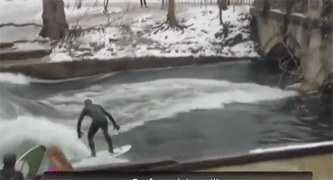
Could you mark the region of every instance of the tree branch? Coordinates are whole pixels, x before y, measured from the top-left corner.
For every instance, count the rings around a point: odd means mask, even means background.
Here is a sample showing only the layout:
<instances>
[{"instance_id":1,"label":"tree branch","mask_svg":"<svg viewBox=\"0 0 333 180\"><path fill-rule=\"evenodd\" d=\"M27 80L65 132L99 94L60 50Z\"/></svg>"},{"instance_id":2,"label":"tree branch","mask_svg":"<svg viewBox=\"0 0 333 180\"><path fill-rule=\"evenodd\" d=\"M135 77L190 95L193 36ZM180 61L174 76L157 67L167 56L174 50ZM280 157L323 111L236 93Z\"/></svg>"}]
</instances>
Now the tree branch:
<instances>
[{"instance_id":1,"label":"tree branch","mask_svg":"<svg viewBox=\"0 0 333 180\"><path fill-rule=\"evenodd\" d=\"M82 29L82 31L86 31L95 30L103 29L110 26L112 23L123 18L129 11L130 13L130 2L129 2L126 10L122 15L117 18L112 20L113 21L109 21L109 20L110 19L108 15L108 20L107 24L103 25L97 25ZM132 11L136 8L134 7L131 11Z\"/></svg>"}]
</instances>

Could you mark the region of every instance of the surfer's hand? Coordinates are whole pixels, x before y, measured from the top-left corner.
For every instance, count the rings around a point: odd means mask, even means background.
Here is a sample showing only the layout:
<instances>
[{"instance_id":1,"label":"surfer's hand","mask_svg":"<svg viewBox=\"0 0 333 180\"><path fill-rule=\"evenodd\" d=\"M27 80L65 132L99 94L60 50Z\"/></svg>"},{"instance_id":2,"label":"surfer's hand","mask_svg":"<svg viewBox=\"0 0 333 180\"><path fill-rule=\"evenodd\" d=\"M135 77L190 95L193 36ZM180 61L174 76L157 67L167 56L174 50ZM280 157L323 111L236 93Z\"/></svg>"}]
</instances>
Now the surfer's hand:
<instances>
[{"instance_id":1,"label":"surfer's hand","mask_svg":"<svg viewBox=\"0 0 333 180\"><path fill-rule=\"evenodd\" d=\"M83 133L81 132L82 131L78 132L78 138L80 139L82 137Z\"/></svg>"},{"instance_id":2,"label":"surfer's hand","mask_svg":"<svg viewBox=\"0 0 333 180\"><path fill-rule=\"evenodd\" d=\"M117 125L114 125L114 129L119 130L121 128Z\"/></svg>"}]
</instances>

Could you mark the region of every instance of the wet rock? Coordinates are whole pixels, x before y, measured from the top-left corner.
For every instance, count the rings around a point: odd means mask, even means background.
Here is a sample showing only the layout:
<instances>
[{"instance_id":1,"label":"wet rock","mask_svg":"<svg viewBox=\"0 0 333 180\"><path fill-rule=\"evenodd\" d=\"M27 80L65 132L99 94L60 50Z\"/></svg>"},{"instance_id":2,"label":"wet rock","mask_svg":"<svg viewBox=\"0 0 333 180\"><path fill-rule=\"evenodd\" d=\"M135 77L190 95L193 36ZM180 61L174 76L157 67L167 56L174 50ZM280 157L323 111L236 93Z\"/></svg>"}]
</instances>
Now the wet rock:
<instances>
[{"instance_id":1,"label":"wet rock","mask_svg":"<svg viewBox=\"0 0 333 180\"><path fill-rule=\"evenodd\" d=\"M202 50L204 48L202 47L189 47L188 49L191 53L195 54Z\"/></svg>"},{"instance_id":2,"label":"wet rock","mask_svg":"<svg viewBox=\"0 0 333 180\"><path fill-rule=\"evenodd\" d=\"M231 47L235 45L244 41L242 34L239 34L235 36L235 37L227 39L224 44L225 45L231 46Z\"/></svg>"},{"instance_id":3,"label":"wet rock","mask_svg":"<svg viewBox=\"0 0 333 180\"><path fill-rule=\"evenodd\" d=\"M104 48L105 48L105 45L103 44L99 45L98 45L93 48L93 51L97 52L98 51L99 51Z\"/></svg>"},{"instance_id":4,"label":"wet rock","mask_svg":"<svg viewBox=\"0 0 333 180\"><path fill-rule=\"evenodd\" d=\"M93 49L89 48L83 47L82 48L78 48L77 51L91 51Z\"/></svg>"},{"instance_id":5,"label":"wet rock","mask_svg":"<svg viewBox=\"0 0 333 180\"><path fill-rule=\"evenodd\" d=\"M4 43L0 43L0 49L9 48L14 46L14 43L8 42L10 43L2 42Z\"/></svg>"},{"instance_id":6,"label":"wet rock","mask_svg":"<svg viewBox=\"0 0 333 180\"><path fill-rule=\"evenodd\" d=\"M224 33L220 31L220 32L215 33L214 37L217 39L217 38L221 38L223 34Z\"/></svg>"},{"instance_id":7,"label":"wet rock","mask_svg":"<svg viewBox=\"0 0 333 180\"><path fill-rule=\"evenodd\" d=\"M91 42L88 44L92 47L94 47L98 45L98 43L96 42Z\"/></svg>"},{"instance_id":8,"label":"wet rock","mask_svg":"<svg viewBox=\"0 0 333 180\"><path fill-rule=\"evenodd\" d=\"M209 33L205 30L201 30L201 32L203 32L207 34Z\"/></svg>"},{"instance_id":9,"label":"wet rock","mask_svg":"<svg viewBox=\"0 0 333 180\"><path fill-rule=\"evenodd\" d=\"M82 57L80 58L88 56L92 56L94 55L90 52L86 52L84 53L83 53L77 56L78 58Z\"/></svg>"}]
</instances>

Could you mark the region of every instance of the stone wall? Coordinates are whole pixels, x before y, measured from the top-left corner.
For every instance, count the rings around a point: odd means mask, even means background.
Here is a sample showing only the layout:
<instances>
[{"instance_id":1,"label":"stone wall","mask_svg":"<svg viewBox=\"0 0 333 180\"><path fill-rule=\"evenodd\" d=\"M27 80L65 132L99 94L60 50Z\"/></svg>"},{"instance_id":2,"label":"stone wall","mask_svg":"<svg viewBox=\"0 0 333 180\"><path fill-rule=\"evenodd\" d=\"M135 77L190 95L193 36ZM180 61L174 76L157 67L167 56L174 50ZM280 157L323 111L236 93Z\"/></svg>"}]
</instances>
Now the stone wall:
<instances>
[{"instance_id":1,"label":"stone wall","mask_svg":"<svg viewBox=\"0 0 333 180\"><path fill-rule=\"evenodd\" d=\"M217 57L200 57L196 58L192 57L185 57L165 58L153 57L135 58L137 59L130 58L126 58L114 60L87 60L67 62L41 63L22 65L18 65L6 67L1 67L0 72L5 72L20 73L24 74L28 76L35 77L43 79L49 79L53 80L60 79L72 78L88 76L119 71L123 71L139 69L158 68L175 67L198 64L205 64L222 62L242 60L256 60L256 58L248 57L235 58L221 57Z\"/></svg>"},{"instance_id":2,"label":"stone wall","mask_svg":"<svg viewBox=\"0 0 333 180\"><path fill-rule=\"evenodd\" d=\"M257 31L261 47L262 55L265 56L269 54L277 44L283 44L288 50L289 54L300 60L300 64L302 68L302 72L305 79L304 83L307 87L303 89L308 92L319 88L330 73L333 73L332 68L333 61L332 58L332 23L322 18L318 18L319 10L308 11L305 15L299 14L293 14L289 15L279 10L270 10L266 16L262 16L263 10L261 9L251 8L251 13L257 21ZM313 12L318 15L314 17ZM322 33L324 29L326 33Z\"/></svg>"}]
</instances>

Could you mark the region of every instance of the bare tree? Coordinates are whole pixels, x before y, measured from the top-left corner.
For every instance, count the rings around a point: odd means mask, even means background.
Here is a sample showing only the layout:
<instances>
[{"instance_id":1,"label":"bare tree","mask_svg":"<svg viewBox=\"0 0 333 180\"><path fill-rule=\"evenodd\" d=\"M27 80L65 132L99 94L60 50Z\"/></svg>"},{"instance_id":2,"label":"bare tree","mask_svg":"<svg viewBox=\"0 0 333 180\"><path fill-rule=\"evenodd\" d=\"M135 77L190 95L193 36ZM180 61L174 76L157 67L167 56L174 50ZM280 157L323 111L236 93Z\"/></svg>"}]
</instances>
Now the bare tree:
<instances>
[{"instance_id":1,"label":"bare tree","mask_svg":"<svg viewBox=\"0 0 333 180\"><path fill-rule=\"evenodd\" d=\"M104 0L104 13L107 13L108 11L108 6L109 0Z\"/></svg>"},{"instance_id":2,"label":"bare tree","mask_svg":"<svg viewBox=\"0 0 333 180\"><path fill-rule=\"evenodd\" d=\"M43 37L48 37L53 40L58 40L63 38L68 28L68 24L66 20L64 9L64 4L63 0L43 0L43 12L42 16L43 22L43 27L40 32L39 35Z\"/></svg>"},{"instance_id":3,"label":"bare tree","mask_svg":"<svg viewBox=\"0 0 333 180\"><path fill-rule=\"evenodd\" d=\"M76 6L77 9L80 9L82 6L82 0L75 0L75 2L73 6L73 10L74 10ZM68 4L69 4L69 3L68 2Z\"/></svg>"},{"instance_id":4,"label":"bare tree","mask_svg":"<svg viewBox=\"0 0 333 180\"><path fill-rule=\"evenodd\" d=\"M82 0L79 0L77 5L77 9L80 9L82 6Z\"/></svg>"},{"instance_id":5,"label":"bare tree","mask_svg":"<svg viewBox=\"0 0 333 180\"><path fill-rule=\"evenodd\" d=\"M190 27L188 26L183 26L179 25L177 19L176 20L175 9L175 0L169 0L169 4L168 9L167 18L165 22L158 26L152 28L159 28L153 33L156 33L161 30L161 31L165 31L169 29L171 27L172 29L181 30L184 32L184 28ZM192 26L191 24L190 26Z\"/></svg>"},{"instance_id":6,"label":"bare tree","mask_svg":"<svg viewBox=\"0 0 333 180\"><path fill-rule=\"evenodd\" d=\"M98 0L96 0L93 6L94 7L96 7Z\"/></svg>"},{"instance_id":7,"label":"bare tree","mask_svg":"<svg viewBox=\"0 0 333 180\"><path fill-rule=\"evenodd\" d=\"M228 0L217 0L217 2L219 10L219 17L220 25L224 26L223 27L223 33L222 31L221 35L223 34L225 38L228 36L229 28L228 29L228 24L224 23L222 17L222 12L223 10L227 10L228 4L231 2Z\"/></svg>"},{"instance_id":8,"label":"bare tree","mask_svg":"<svg viewBox=\"0 0 333 180\"><path fill-rule=\"evenodd\" d=\"M220 25L223 25L222 12L223 10L227 10L228 4L228 0L218 0L217 2L219 9L219 15Z\"/></svg>"},{"instance_id":9,"label":"bare tree","mask_svg":"<svg viewBox=\"0 0 333 180\"><path fill-rule=\"evenodd\" d=\"M175 14L175 2L174 0L170 0L169 3L167 17L167 23L172 27L176 26L177 24L177 22Z\"/></svg>"}]
</instances>

